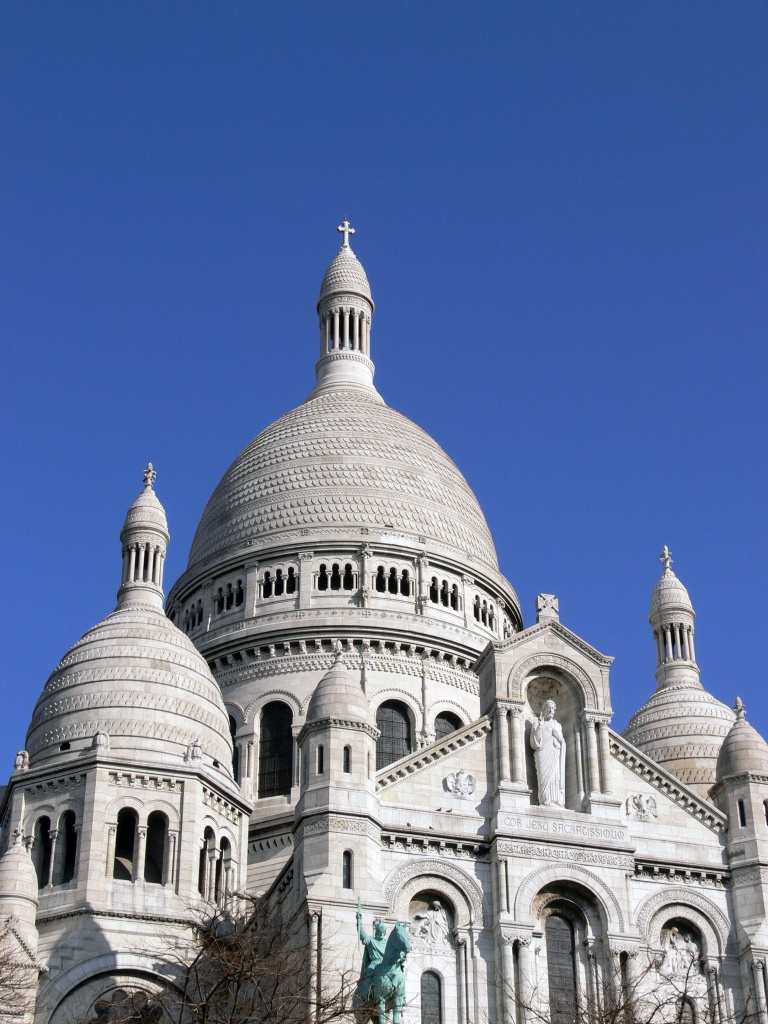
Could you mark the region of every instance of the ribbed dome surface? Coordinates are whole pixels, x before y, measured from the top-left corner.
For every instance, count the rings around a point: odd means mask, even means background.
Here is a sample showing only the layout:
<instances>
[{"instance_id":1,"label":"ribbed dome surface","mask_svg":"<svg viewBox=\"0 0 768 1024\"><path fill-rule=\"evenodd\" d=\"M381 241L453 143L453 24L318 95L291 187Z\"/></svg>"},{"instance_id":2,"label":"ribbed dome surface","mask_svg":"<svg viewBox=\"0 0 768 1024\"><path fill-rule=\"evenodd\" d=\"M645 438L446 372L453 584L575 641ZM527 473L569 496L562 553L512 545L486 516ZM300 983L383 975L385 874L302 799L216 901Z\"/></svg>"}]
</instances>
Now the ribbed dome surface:
<instances>
[{"instance_id":1,"label":"ribbed dome surface","mask_svg":"<svg viewBox=\"0 0 768 1024\"><path fill-rule=\"evenodd\" d=\"M730 776L752 773L768 776L768 745L763 738L746 719L742 713L736 720L722 744L717 763L717 781L722 780Z\"/></svg>"},{"instance_id":2,"label":"ribbed dome surface","mask_svg":"<svg viewBox=\"0 0 768 1024\"><path fill-rule=\"evenodd\" d=\"M338 388L312 398L267 427L234 461L215 490L204 511L191 548L189 566L224 554L302 531L302 535L339 530L349 533L349 527L391 528L400 533L438 543L466 555L497 572L498 566L494 545L479 504L457 467L433 439L407 418L383 404L378 394Z\"/></svg>"},{"instance_id":3,"label":"ribbed dome surface","mask_svg":"<svg viewBox=\"0 0 768 1024\"><path fill-rule=\"evenodd\" d=\"M368 705L360 684L360 680L338 660L322 678L315 689L308 706L306 716L307 723L328 718L337 718L347 720L368 721Z\"/></svg>"},{"instance_id":4,"label":"ribbed dome surface","mask_svg":"<svg viewBox=\"0 0 768 1024\"><path fill-rule=\"evenodd\" d=\"M692 604L687 589L671 569L667 569L661 576L652 593L650 610L651 616L666 607L682 605L692 610Z\"/></svg>"},{"instance_id":5,"label":"ribbed dome surface","mask_svg":"<svg viewBox=\"0 0 768 1024\"><path fill-rule=\"evenodd\" d=\"M349 246L343 246L328 267L321 285L320 300L333 293L350 291L371 299L371 288L365 270Z\"/></svg>"},{"instance_id":6,"label":"ribbed dome surface","mask_svg":"<svg viewBox=\"0 0 768 1024\"><path fill-rule=\"evenodd\" d=\"M658 690L644 706L635 713L623 733L626 738L660 765L705 798L715 781L717 760L721 745L734 720L733 712L700 686L692 684L690 686L668 687Z\"/></svg>"},{"instance_id":7,"label":"ribbed dome surface","mask_svg":"<svg viewBox=\"0 0 768 1024\"><path fill-rule=\"evenodd\" d=\"M72 752L90 747L96 731L109 735L109 751L142 763L162 762L179 765L191 742L201 742L204 763L210 767L215 759L222 773L231 776L232 748L227 715L221 693L204 660L186 636L168 620L160 607L131 603L119 608L87 633L68 651L49 679L35 708L27 739L31 766L62 755L59 748L66 742Z\"/></svg>"}]
</instances>

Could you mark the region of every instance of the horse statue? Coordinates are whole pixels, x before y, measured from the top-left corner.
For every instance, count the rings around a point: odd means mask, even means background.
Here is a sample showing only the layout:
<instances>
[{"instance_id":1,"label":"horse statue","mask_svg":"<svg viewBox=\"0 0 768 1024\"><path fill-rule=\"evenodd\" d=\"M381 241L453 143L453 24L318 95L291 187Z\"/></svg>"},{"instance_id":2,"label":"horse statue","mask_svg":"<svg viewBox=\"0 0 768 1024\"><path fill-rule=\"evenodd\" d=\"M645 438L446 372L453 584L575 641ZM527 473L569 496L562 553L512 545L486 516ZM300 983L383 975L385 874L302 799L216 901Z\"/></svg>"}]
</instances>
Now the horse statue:
<instances>
[{"instance_id":1,"label":"horse statue","mask_svg":"<svg viewBox=\"0 0 768 1024\"><path fill-rule=\"evenodd\" d=\"M410 947L407 925L397 922L384 943L383 938L385 930L382 921L377 924L375 938L371 938L362 930L361 915L358 909L358 935L365 948L362 973L354 997L353 1006L358 1024L365 1024L371 1020L375 1024L387 1024L389 1011L392 1010L392 1024L399 1024L405 1001L404 963Z\"/></svg>"}]
</instances>

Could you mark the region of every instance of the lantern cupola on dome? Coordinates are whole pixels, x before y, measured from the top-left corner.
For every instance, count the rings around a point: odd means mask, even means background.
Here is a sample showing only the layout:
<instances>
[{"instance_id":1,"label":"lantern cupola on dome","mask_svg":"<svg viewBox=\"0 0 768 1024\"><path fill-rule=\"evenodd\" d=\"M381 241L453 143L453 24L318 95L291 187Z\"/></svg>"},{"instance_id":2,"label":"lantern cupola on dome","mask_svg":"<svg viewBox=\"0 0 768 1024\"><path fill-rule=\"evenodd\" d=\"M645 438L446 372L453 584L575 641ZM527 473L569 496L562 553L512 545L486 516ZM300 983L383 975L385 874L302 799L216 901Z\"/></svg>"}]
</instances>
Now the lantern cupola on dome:
<instances>
[{"instance_id":1,"label":"lantern cupola on dome","mask_svg":"<svg viewBox=\"0 0 768 1024\"><path fill-rule=\"evenodd\" d=\"M150 461L143 473L144 488L128 510L121 535L123 554L123 568L121 586L118 592L118 608L130 603L148 603L161 608L163 603L163 569L167 546L170 539L165 512L153 489L156 474Z\"/></svg>"},{"instance_id":2,"label":"lantern cupola on dome","mask_svg":"<svg viewBox=\"0 0 768 1024\"><path fill-rule=\"evenodd\" d=\"M376 392L373 385L374 366L370 357L371 321L374 309L370 286L365 270L349 244L349 235L355 232L346 218L337 229L343 236L343 245L327 269L321 287L317 306L320 330L320 358L316 366L317 382L313 396L333 387L358 388Z\"/></svg>"}]
</instances>

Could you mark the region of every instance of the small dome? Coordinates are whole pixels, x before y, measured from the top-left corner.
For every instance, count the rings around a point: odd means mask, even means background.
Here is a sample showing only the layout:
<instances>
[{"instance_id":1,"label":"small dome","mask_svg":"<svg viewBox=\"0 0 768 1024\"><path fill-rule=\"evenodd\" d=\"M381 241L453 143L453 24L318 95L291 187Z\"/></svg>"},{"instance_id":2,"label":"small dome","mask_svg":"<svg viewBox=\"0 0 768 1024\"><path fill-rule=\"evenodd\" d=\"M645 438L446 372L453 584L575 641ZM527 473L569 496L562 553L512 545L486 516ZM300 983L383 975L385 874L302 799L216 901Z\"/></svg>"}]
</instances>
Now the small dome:
<instances>
[{"instance_id":1,"label":"small dome","mask_svg":"<svg viewBox=\"0 0 768 1024\"><path fill-rule=\"evenodd\" d=\"M342 292L351 292L362 296L372 302L370 285L364 268L352 250L348 245L343 245L327 269L321 285L319 302L331 294Z\"/></svg>"},{"instance_id":2,"label":"small dome","mask_svg":"<svg viewBox=\"0 0 768 1024\"><path fill-rule=\"evenodd\" d=\"M36 904L38 900L38 878L31 857L21 841L11 844L0 859L0 901L19 898L32 900Z\"/></svg>"},{"instance_id":3,"label":"small dome","mask_svg":"<svg viewBox=\"0 0 768 1024\"><path fill-rule=\"evenodd\" d=\"M34 711L26 742L32 766L91 747L97 733L108 734L110 754L141 763L179 764L193 743L201 743L204 762L229 776L231 772L232 747L228 718L219 689L205 661L186 636L167 619L161 607L136 602L122 606L89 631L67 653L51 675Z\"/></svg>"},{"instance_id":4,"label":"small dome","mask_svg":"<svg viewBox=\"0 0 768 1024\"><path fill-rule=\"evenodd\" d=\"M366 698L362 690L359 678L349 671L338 656L335 663L319 682L309 703L306 716L306 723L319 721L329 718L367 722L368 718L368 708Z\"/></svg>"},{"instance_id":5,"label":"small dome","mask_svg":"<svg viewBox=\"0 0 768 1024\"><path fill-rule=\"evenodd\" d=\"M166 543L169 538L167 522L165 511L153 489L153 484L156 474L150 462L144 472L144 489L128 509L122 532L139 530L143 528L162 531L166 536Z\"/></svg>"},{"instance_id":6,"label":"small dome","mask_svg":"<svg viewBox=\"0 0 768 1024\"><path fill-rule=\"evenodd\" d=\"M667 569L661 576L652 593L650 610L651 616L667 607L674 606L683 606L693 612L693 607L687 589L671 569Z\"/></svg>"},{"instance_id":7,"label":"small dome","mask_svg":"<svg viewBox=\"0 0 768 1024\"><path fill-rule=\"evenodd\" d=\"M756 773L768 775L768 745L763 738L746 719L744 706L738 697L735 708L736 719L721 747L717 762L716 778L718 782L731 776L747 773Z\"/></svg>"}]
</instances>

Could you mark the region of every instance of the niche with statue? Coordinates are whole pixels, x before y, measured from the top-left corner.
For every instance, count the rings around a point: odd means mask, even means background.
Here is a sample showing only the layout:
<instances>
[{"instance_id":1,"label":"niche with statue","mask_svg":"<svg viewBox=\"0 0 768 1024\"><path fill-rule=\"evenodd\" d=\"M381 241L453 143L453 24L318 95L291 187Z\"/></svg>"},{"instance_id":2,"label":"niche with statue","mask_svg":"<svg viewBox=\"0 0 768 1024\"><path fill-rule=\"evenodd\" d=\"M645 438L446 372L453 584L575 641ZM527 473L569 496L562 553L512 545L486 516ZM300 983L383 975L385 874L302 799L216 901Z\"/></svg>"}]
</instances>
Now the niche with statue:
<instances>
[{"instance_id":1,"label":"niche with statue","mask_svg":"<svg viewBox=\"0 0 768 1024\"><path fill-rule=\"evenodd\" d=\"M531 678L525 692L526 699L524 737L527 784L531 792L531 803L544 807L561 807L582 811L585 794L585 745L581 718L582 700L574 684L565 677L553 674Z\"/></svg>"}]
</instances>

